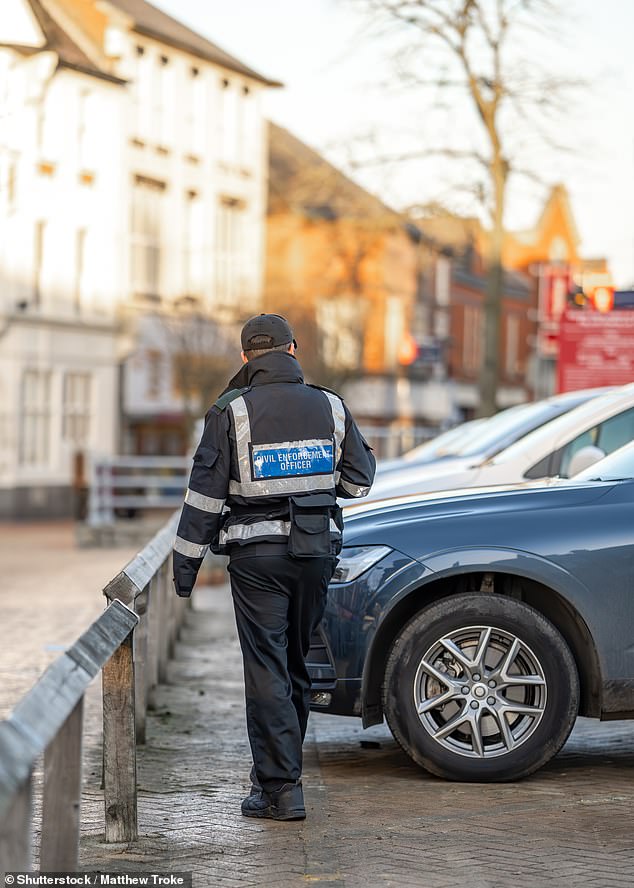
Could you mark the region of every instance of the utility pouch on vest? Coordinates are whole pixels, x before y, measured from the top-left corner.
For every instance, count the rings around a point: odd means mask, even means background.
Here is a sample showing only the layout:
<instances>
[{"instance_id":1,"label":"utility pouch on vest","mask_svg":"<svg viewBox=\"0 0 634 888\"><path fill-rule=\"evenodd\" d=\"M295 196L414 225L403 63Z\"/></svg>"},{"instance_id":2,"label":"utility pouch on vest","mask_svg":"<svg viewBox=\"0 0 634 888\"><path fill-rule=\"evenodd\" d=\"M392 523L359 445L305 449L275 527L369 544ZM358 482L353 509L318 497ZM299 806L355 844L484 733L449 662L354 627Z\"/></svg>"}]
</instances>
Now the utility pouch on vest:
<instances>
[{"instance_id":1,"label":"utility pouch on vest","mask_svg":"<svg viewBox=\"0 0 634 888\"><path fill-rule=\"evenodd\" d=\"M322 557L331 555L331 545L330 522L333 511L336 507L336 499L334 495L327 493L308 494L289 497L290 517L290 529L288 545L288 551L291 556L299 558L308 557Z\"/></svg>"}]
</instances>

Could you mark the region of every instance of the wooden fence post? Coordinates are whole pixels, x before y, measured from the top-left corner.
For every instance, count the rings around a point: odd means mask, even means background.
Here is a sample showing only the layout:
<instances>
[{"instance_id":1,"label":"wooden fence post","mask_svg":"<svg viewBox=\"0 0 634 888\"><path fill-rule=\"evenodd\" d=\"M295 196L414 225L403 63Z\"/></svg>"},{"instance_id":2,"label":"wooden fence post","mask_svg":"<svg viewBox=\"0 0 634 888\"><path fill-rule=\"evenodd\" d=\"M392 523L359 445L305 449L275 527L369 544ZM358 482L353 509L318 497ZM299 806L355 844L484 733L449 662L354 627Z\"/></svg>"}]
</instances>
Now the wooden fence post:
<instances>
[{"instance_id":1,"label":"wooden fence post","mask_svg":"<svg viewBox=\"0 0 634 888\"><path fill-rule=\"evenodd\" d=\"M138 839L137 810L135 713L133 645L133 633L131 633L103 667L103 716L105 837L106 842L128 842Z\"/></svg>"},{"instance_id":2,"label":"wooden fence post","mask_svg":"<svg viewBox=\"0 0 634 888\"><path fill-rule=\"evenodd\" d=\"M158 679L160 683L165 683L167 679L167 668L169 656L170 637L169 616L169 605L165 566L163 565L159 572L157 586L159 608L158 609L159 616L158 637Z\"/></svg>"},{"instance_id":3,"label":"wooden fence post","mask_svg":"<svg viewBox=\"0 0 634 888\"><path fill-rule=\"evenodd\" d=\"M123 839L136 837L136 787L134 779L126 781L127 763L131 760L134 777L135 749L134 739L133 690L131 679L132 630L138 623L138 616L120 601L115 601L82 634L67 651L50 664L34 686L18 701L8 718L0 723L0 871L29 871L32 865L31 852L32 812L31 791L33 770L40 755L44 754L44 784L42 818L41 867L52 872L75 871L77 866L80 813L82 715L84 694L90 683L107 663L112 674L105 684L112 686L115 676L118 694L106 691L106 735L111 734L112 743L107 751L108 772L123 773L118 782L127 790L131 786L134 804L131 813L123 812L132 827L123 832ZM126 732L118 727L122 723L127 729L126 716L131 717L131 729ZM125 793L121 792L125 808L131 808ZM112 780L108 781L108 791L112 793Z\"/></svg>"},{"instance_id":4,"label":"wooden fence post","mask_svg":"<svg viewBox=\"0 0 634 888\"><path fill-rule=\"evenodd\" d=\"M148 667L147 671L148 689L148 701L153 704L153 692L159 682L159 643L160 595L158 574L152 577L149 588L148 607L149 624L148 629L149 634L148 641Z\"/></svg>"},{"instance_id":5,"label":"wooden fence post","mask_svg":"<svg viewBox=\"0 0 634 888\"><path fill-rule=\"evenodd\" d=\"M83 702L82 696L55 737L46 749L44 757L44 779L40 866L41 871L60 872L77 871L80 826Z\"/></svg>"},{"instance_id":6,"label":"wooden fence post","mask_svg":"<svg viewBox=\"0 0 634 888\"><path fill-rule=\"evenodd\" d=\"M148 657L149 585L135 600L135 612L141 617L134 633L135 689L135 714L136 740L137 744L144 744L146 740L146 723L148 676Z\"/></svg>"},{"instance_id":7,"label":"wooden fence post","mask_svg":"<svg viewBox=\"0 0 634 888\"><path fill-rule=\"evenodd\" d=\"M32 776L30 775L15 795L12 803L0 819L0 871L30 871L32 867L31 838L32 810Z\"/></svg>"}]
</instances>

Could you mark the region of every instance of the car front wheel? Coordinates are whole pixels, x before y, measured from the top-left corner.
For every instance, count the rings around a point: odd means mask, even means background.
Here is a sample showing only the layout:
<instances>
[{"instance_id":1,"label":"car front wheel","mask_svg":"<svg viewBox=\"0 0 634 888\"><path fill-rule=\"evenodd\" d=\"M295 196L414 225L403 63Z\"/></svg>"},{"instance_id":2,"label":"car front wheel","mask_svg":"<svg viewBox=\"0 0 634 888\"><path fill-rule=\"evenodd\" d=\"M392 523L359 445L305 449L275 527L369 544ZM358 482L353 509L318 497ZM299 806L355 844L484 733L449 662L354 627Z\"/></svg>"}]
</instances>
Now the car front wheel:
<instances>
[{"instance_id":1,"label":"car front wheel","mask_svg":"<svg viewBox=\"0 0 634 888\"><path fill-rule=\"evenodd\" d=\"M389 727L402 748L415 761L437 776L460 781L509 781L527 776L543 765L559 751L571 730L578 712L579 684L576 666L570 650L556 628L538 612L524 603L498 595L467 594L448 597L424 609L407 624L395 641L386 666L383 701Z\"/></svg>"}]
</instances>

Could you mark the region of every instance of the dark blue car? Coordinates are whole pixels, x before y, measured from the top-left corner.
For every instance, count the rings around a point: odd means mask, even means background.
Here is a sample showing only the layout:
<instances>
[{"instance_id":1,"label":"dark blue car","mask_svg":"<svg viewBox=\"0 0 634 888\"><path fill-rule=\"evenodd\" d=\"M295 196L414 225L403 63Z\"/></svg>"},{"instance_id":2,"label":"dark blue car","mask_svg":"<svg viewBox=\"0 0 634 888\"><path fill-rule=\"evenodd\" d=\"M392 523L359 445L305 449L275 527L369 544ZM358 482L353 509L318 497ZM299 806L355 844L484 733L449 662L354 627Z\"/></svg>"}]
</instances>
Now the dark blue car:
<instances>
[{"instance_id":1,"label":"dark blue car","mask_svg":"<svg viewBox=\"0 0 634 888\"><path fill-rule=\"evenodd\" d=\"M634 448L629 444L571 481L440 494L353 506L346 515L343 553L329 591L328 609L309 656L314 710L361 716L366 727L385 719L395 737L410 758L437 775L456 780L499 781L523 778L547 762L562 747L578 714L606 720L634 716Z\"/></svg>"}]
</instances>

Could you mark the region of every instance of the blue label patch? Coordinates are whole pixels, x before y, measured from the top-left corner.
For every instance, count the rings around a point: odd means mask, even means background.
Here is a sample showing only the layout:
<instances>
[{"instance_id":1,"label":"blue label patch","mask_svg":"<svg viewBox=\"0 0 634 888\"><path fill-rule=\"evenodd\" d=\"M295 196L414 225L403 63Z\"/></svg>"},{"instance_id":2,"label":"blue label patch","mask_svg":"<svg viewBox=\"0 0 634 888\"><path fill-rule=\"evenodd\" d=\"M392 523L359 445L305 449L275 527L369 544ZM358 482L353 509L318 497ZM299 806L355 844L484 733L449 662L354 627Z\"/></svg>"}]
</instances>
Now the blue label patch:
<instances>
[{"instance_id":1,"label":"blue label patch","mask_svg":"<svg viewBox=\"0 0 634 888\"><path fill-rule=\"evenodd\" d=\"M289 442L280 444L252 445L252 463L254 479L281 478L334 473L334 446L332 440L324 440Z\"/></svg>"}]
</instances>

